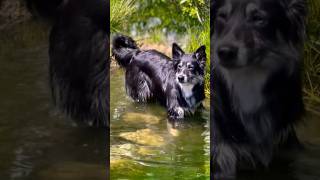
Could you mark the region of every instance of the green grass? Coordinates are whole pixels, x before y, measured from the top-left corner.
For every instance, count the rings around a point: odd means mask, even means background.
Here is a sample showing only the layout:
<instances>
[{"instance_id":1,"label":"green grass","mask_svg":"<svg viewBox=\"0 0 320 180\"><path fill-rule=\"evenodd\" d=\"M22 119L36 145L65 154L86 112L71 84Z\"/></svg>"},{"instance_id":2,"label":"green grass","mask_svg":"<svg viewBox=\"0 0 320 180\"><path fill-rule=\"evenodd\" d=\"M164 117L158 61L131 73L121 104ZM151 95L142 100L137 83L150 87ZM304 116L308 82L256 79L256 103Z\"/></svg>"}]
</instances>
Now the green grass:
<instances>
[{"instance_id":1,"label":"green grass","mask_svg":"<svg viewBox=\"0 0 320 180\"><path fill-rule=\"evenodd\" d=\"M209 20L208 20L204 22L202 27L197 27L189 28L188 32L188 36L187 49L189 52L193 52L197 50L201 45L205 45L206 46L206 50L207 58L206 65L205 84L205 92L207 97L210 97L210 24Z\"/></svg>"},{"instance_id":2,"label":"green grass","mask_svg":"<svg viewBox=\"0 0 320 180\"><path fill-rule=\"evenodd\" d=\"M117 32L124 32L128 22L128 17L129 17L136 11L136 7L134 6L135 0L110 0L110 28L112 33Z\"/></svg>"},{"instance_id":3,"label":"green grass","mask_svg":"<svg viewBox=\"0 0 320 180\"><path fill-rule=\"evenodd\" d=\"M319 111L320 103L320 0L309 0L309 7L306 27L307 31L307 39L305 44L304 53L304 71L303 75L304 83L304 90L303 88L305 102L307 110L315 114L320 115L320 109Z\"/></svg>"}]
</instances>

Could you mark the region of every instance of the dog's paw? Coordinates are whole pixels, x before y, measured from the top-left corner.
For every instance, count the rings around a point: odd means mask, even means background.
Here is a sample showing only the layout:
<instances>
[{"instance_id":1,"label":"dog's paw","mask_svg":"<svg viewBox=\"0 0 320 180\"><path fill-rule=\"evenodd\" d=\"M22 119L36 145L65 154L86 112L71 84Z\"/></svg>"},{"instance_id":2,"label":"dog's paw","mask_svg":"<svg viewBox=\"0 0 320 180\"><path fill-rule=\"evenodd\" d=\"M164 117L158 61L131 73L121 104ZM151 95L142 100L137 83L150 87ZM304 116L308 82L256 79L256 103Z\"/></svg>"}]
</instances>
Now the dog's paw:
<instances>
[{"instance_id":1,"label":"dog's paw","mask_svg":"<svg viewBox=\"0 0 320 180\"><path fill-rule=\"evenodd\" d=\"M184 117L184 109L180 107L176 107L171 109L168 111L168 114L171 119L183 119Z\"/></svg>"},{"instance_id":2,"label":"dog's paw","mask_svg":"<svg viewBox=\"0 0 320 180\"><path fill-rule=\"evenodd\" d=\"M194 115L195 114L195 110L193 109L185 108L184 111L184 115L185 117Z\"/></svg>"},{"instance_id":3,"label":"dog's paw","mask_svg":"<svg viewBox=\"0 0 320 180\"><path fill-rule=\"evenodd\" d=\"M180 119L184 118L184 109L180 107L176 107L175 110L177 112L178 116L177 118Z\"/></svg>"}]
</instances>

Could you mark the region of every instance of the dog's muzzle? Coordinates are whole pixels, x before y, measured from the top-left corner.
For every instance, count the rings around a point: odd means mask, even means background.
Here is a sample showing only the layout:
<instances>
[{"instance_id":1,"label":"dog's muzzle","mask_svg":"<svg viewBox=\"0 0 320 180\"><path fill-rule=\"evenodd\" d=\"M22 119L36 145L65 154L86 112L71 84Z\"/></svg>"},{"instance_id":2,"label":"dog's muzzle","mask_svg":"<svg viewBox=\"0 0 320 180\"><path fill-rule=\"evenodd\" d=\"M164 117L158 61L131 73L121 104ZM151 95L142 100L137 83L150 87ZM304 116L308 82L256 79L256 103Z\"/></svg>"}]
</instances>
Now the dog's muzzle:
<instances>
[{"instance_id":1,"label":"dog's muzzle","mask_svg":"<svg viewBox=\"0 0 320 180\"><path fill-rule=\"evenodd\" d=\"M184 83L186 78L182 75L179 75L177 78L179 83Z\"/></svg>"},{"instance_id":2,"label":"dog's muzzle","mask_svg":"<svg viewBox=\"0 0 320 180\"><path fill-rule=\"evenodd\" d=\"M228 45L222 45L217 48L217 52L220 62L221 65L226 66L231 66L235 65L237 60L238 54L238 48L236 46Z\"/></svg>"}]
</instances>

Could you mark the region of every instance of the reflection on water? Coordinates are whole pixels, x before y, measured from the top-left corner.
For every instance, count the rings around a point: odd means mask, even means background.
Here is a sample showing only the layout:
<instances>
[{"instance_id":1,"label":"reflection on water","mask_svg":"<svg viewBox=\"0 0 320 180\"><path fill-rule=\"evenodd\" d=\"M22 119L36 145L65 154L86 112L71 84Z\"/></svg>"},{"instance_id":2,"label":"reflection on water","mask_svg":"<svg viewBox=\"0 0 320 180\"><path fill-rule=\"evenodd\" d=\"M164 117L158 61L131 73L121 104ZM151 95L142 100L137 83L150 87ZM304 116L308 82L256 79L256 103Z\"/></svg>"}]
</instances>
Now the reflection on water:
<instances>
[{"instance_id":1,"label":"reflection on water","mask_svg":"<svg viewBox=\"0 0 320 180\"><path fill-rule=\"evenodd\" d=\"M105 179L106 174L105 161L105 133L90 129L75 127L70 120L63 119L63 116L53 109L48 86L48 46L47 41L49 28L45 25L33 22L27 22L0 32L0 140L0 179L37 179L41 180L60 179L81 179L85 180L90 179Z\"/></svg>"},{"instance_id":2,"label":"reflection on water","mask_svg":"<svg viewBox=\"0 0 320 180\"><path fill-rule=\"evenodd\" d=\"M125 92L124 87L124 75L122 70L116 69L111 71L111 103L111 140L110 144L111 148L111 159L110 163L111 167L111 180L122 179L135 179L139 180L144 179L162 179L166 180L177 179L209 179L209 120L209 110L204 111L201 116L174 124L168 123L166 117L166 109L156 104L142 104L132 102Z\"/></svg>"}]
</instances>

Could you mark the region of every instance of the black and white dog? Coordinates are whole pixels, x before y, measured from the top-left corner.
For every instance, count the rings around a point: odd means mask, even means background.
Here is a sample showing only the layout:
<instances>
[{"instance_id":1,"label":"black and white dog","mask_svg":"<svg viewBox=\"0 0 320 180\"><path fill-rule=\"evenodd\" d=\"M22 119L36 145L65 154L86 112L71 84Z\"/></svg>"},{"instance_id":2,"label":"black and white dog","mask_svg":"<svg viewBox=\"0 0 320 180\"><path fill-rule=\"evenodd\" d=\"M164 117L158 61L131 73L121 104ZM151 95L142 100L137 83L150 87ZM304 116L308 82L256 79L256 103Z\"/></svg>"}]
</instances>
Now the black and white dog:
<instances>
[{"instance_id":1,"label":"black and white dog","mask_svg":"<svg viewBox=\"0 0 320 180\"><path fill-rule=\"evenodd\" d=\"M50 41L49 54L50 58L49 65L49 74L53 100L56 106L71 118L82 124L98 127L109 127L109 50L108 46L109 42L109 1L105 0L49 0L45 1L39 0L26 0L28 6L31 11L44 17L50 18L53 24L50 34Z\"/></svg>"},{"instance_id":2,"label":"black and white dog","mask_svg":"<svg viewBox=\"0 0 320 180\"><path fill-rule=\"evenodd\" d=\"M182 119L188 114L194 113L198 107L202 106L202 102L205 98L204 89L204 78L206 57L205 46L201 46L193 54L185 54L183 50L176 44L174 42L172 49L172 60L165 55L155 50L140 50L134 40L128 36L118 35L113 40L112 54L120 65L126 69L125 79L126 93L134 100L140 102L146 102L152 100L156 100L167 107L168 113L170 119Z\"/></svg>"},{"instance_id":3,"label":"black and white dog","mask_svg":"<svg viewBox=\"0 0 320 180\"><path fill-rule=\"evenodd\" d=\"M279 152L281 148L288 148L299 147L299 142L296 136L294 125L300 120L304 110L302 98L301 78L303 38L304 32L305 0L215 0L212 7L213 28L211 40L213 44L213 57L211 71L211 95L211 118L212 174L216 179L234 178L239 169L254 169L258 167L269 167L275 152Z\"/></svg>"}]
</instances>

